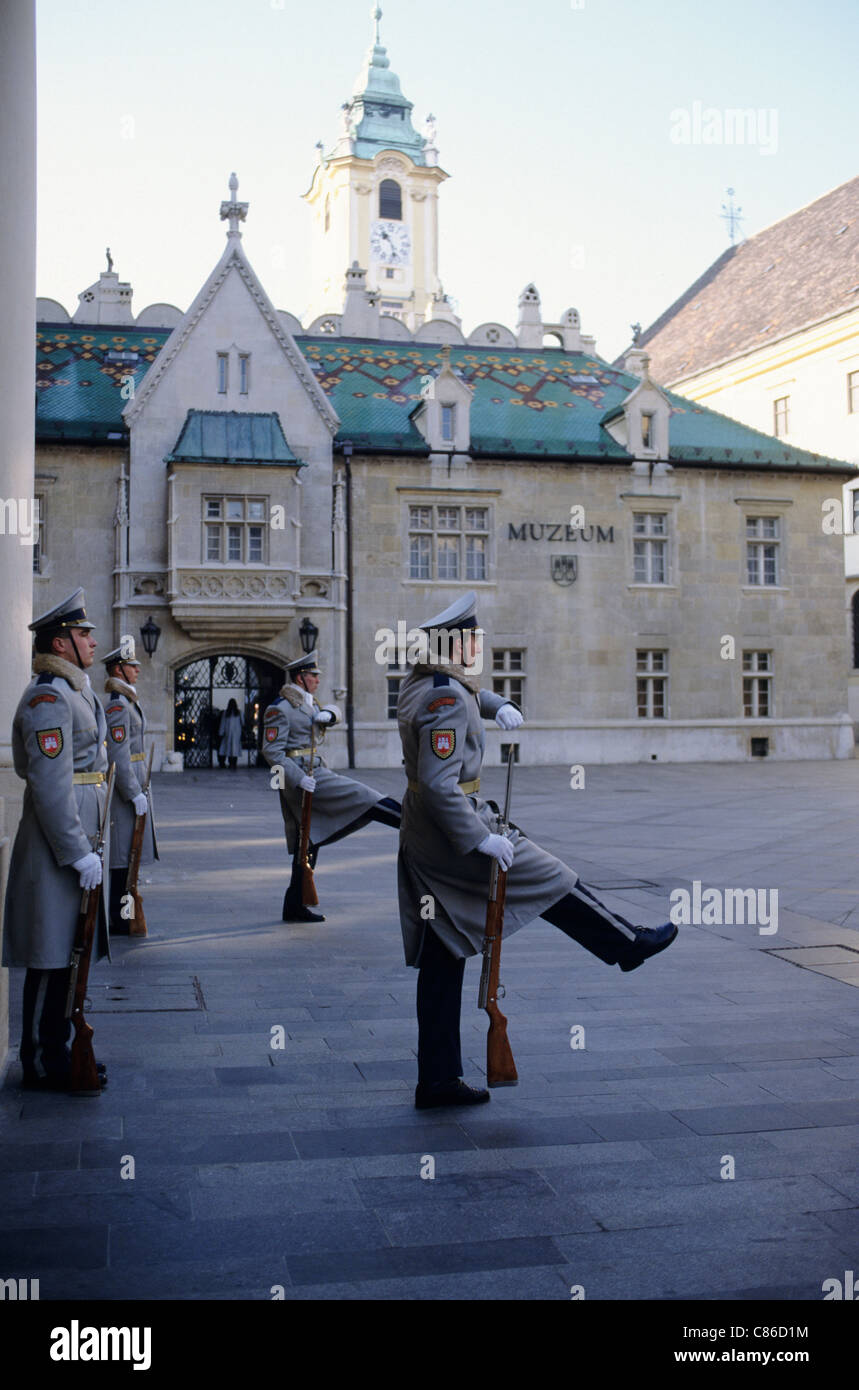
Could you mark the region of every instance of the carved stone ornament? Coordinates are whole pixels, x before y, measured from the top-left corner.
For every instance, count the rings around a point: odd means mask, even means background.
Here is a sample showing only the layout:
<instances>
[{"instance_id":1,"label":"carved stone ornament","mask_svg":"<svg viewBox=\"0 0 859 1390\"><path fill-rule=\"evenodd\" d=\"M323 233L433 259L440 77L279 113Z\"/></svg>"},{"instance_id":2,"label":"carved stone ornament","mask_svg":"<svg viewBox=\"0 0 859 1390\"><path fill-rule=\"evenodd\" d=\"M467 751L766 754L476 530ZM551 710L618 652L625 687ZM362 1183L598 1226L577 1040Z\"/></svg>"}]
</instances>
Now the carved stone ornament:
<instances>
[{"instance_id":1,"label":"carved stone ornament","mask_svg":"<svg viewBox=\"0 0 859 1390\"><path fill-rule=\"evenodd\" d=\"M164 576L150 573L139 573L131 576L134 595L163 595L165 591L165 583Z\"/></svg>"}]
</instances>

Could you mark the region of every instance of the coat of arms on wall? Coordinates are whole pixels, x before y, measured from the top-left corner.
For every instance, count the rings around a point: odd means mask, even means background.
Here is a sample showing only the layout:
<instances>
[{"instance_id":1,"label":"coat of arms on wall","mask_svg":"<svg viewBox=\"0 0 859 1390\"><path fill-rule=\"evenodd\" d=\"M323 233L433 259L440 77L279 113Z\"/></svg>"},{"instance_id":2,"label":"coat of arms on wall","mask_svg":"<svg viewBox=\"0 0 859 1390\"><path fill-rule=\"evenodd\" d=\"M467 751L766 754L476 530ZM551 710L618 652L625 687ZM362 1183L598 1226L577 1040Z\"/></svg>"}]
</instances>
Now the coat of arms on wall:
<instances>
[{"instance_id":1,"label":"coat of arms on wall","mask_svg":"<svg viewBox=\"0 0 859 1390\"><path fill-rule=\"evenodd\" d=\"M577 577L577 565L578 557L574 555L556 555L551 557L551 578L558 584L562 586L568 586L573 584Z\"/></svg>"}]
</instances>

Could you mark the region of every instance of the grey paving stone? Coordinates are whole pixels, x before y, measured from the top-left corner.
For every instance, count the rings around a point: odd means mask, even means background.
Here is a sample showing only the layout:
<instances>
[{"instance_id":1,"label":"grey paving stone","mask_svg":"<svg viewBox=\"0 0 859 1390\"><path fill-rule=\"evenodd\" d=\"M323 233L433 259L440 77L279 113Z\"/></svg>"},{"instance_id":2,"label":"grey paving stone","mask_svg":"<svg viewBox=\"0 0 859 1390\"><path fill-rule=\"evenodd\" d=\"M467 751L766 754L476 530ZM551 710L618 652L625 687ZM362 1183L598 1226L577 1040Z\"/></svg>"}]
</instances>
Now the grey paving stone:
<instances>
[{"instance_id":1,"label":"grey paving stone","mask_svg":"<svg viewBox=\"0 0 859 1390\"><path fill-rule=\"evenodd\" d=\"M811 1126L814 1122L802 1114L799 1106L750 1104L739 1106L706 1107L691 1109L678 1109L671 1113L697 1134L727 1134L798 1129Z\"/></svg>"},{"instance_id":2,"label":"grey paving stone","mask_svg":"<svg viewBox=\"0 0 859 1390\"><path fill-rule=\"evenodd\" d=\"M439 1275L445 1278L464 1272L483 1270L506 1270L533 1267L544 1267L564 1263L553 1241L541 1238L525 1238L409 1248L385 1249L376 1251L335 1253L286 1258L293 1285L319 1284Z\"/></svg>"},{"instance_id":3,"label":"grey paving stone","mask_svg":"<svg viewBox=\"0 0 859 1390\"><path fill-rule=\"evenodd\" d=\"M608 1140L644 1140L655 1138L683 1136L684 1125L673 1116L653 1110L641 1110L615 1114L593 1111L589 1109L578 1116L591 1126L601 1138Z\"/></svg>"},{"instance_id":4,"label":"grey paving stone","mask_svg":"<svg viewBox=\"0 0 859 1390\"><path fill-rule=\"evenodd\" d=\"M70 1225L40 1225L5 1227L1 1236L4 1265L7 1269L24 1271L18 1277L37 1278L39 1268L43 1263L55 1269L82 1270L104 1267L107 1263L108 1245L108 1225L103 1223L77 1223ZM40 1297L45 1298L45 1291L40 1288ZM63 1297L71 1296L67 1290Z\"/></svg>"},{"instance_id":5,"label":"grey paving stone","mask_svg":"<svg viewBox=\"0 0 859 1390\"><path fill-rule=\"evenodd\" d=\"M551 1187L536 1171L527 1169L505 1169L501 1171L476 1171L469 1173L437 1173L431 1178L421 1178L420 1166L408 1177L365 1178L356 1180L355 1187L363 1202L370 1208L415 1206L435 1209L437 1203L443 1201L459 1202L517 1199L553 1195Z\"/></svg>"},{"instance_id":6,"label":"grey paving stone","mask_svg":"<svg viewBox=\"0 0 859 1390\"><path fill-rule=\"evenodd\" d=\"M20 1229L29 1226L42 1228L52 1226L64 1227L109 1224L116 1221L157 1220L163 1215L191 1218L191 1201L186 1187L173 1190L137 1188L132 1180L122 1183L123 1191L102 1191L62 1196L39 1195L27 1206L13 1210L5 1209L0 1218L0 1230Z\"/></svg>"},{"instance_id":7,"label":"grey paving stone","mask_svg":"<svg viewBox=\"0 0 859 1390\"><path fill-rule=\"evenodd\" d=\"M608 1229L719 1219L731 1219L742 1213L754 1215L764 1211L796 1212L821 1211L846 1207L848 1199L811 1175L792 1178L768 1178L741 1183L733 1182L712 1183L631 1191L583 1191L578 1195L582 1205Z\"/></svg>"},{"instance_id":8,"label":"grey paving stone","mask_svg":"<svg viewBox=\"0 0 859 1390\"><path fill-rule=\"evenodd\" d=\"M220 1162L257 1162L265 1160L294 1161L297 1155L288 1130L254 1133L251 1138L244 1134L212 1134L186 1138L160 1139L141 1139L135 1142L85 1141L81 1146L81 1168L119 1167L122 1155L130 1153L138 1167L147 1164L210 1164Z\"/></svg>"},{"instance_id":9,"label":"grey paving stone","mask_svg":"<svg viewBox=\"0 0 859 1390\"><path fill-rule=\"evenodd\" d=\"M130 1264L158 1263L162 1261L200 1260L229 1251L232 1257L259 1258L268 1261L291 1254L299 1255L336 1250L340 1252L373 1251L387 1244L379 1222L373 1213L338 1210L333 1212L281 1212L275 1222L265 1215L186 1221L163 1218L156 1224L117 1223L110 1227L111 1267L121 1268Z\"/></svg>"},{"instance_id":10,"label":"grey paving stone","mask_svg":"<svg viewBox=\"0 0 859 1390\"><path fill-rule=\"evenodd\" d=\"M548 1191L520 1197L494 1197L490 1200L445 1200L414 1203L402 1208L380 1207L376 1211L390 1243L395 1246L431 1245L440 1242L478 1242L526 1236L555 1236L566 1233L599 1230L597 1223L582 1203L571 1197L558 1197Z\"/></svg>"},{"instance_id":11,"label":"grey paving stone","mask_svg":"<svg viewBox=\"0 0 859 1390\"><path fill-rule=\"evenodd\" d=\"M9 1173L19 1171L33 1172L47 1170L77 1168L81 1145L79 1140L60 1141L56 1142L45 1142L32 1144L24 1142L0 1144L0 1173Z\"/></svg>"},{"instance_id":12,"label":"grey paving stone","mask_svg":"<svg viewBox=\"0 0 859 1390\"><path fill-rule=\"evenodd\" d=\"M472 1149L477 1146L459 1127L451 1124L393 1125L365 1128L357 1126L341 1130L292 1131L292 1135L299 1157L306 1158L413 1153L418 1154L443 1152L447 1150Z\"/></svg>"},{"instance_id":13,"label":"grey paving stone","mask_svg":"<svg viewBox=\"0 0 859 1390\"><path fill-rule=\"evenodd\" d=\"M502 1148L539 1147L545 1145L599 1143L602 1138L591 1125L577 1118L553 1118L542 1120L501 1120L490 1118L480 1122L470 1112L468 1118L461 1119L462 1128L478 1148Z\"/></svg>"}]
</instances>

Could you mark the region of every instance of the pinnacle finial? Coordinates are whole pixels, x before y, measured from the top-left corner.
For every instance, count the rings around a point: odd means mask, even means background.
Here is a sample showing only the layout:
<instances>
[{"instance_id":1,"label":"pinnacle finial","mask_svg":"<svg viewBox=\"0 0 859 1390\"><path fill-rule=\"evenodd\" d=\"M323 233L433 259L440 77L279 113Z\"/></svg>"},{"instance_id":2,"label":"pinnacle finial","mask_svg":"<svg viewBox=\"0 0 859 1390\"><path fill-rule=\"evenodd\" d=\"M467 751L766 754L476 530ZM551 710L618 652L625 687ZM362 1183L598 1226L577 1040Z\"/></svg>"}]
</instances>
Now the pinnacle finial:
<instances>
[{"instance_id":1,"label":"pinnacle finial","mask_svg":"<svg viewBox=\"0 0 859 1390\"><path fill-rule=\"evenodd\" d=\"M371 17L375 22L375 43L378 47L380 43L380 22L383 13L379 3L375 4L371 13Z\"/></svg>"},{"instance_id":2,"label":"pinnacle finial","mask_svg":"<svg viewBox=\"0 0 859 1390\"><path fill-rule=\"evenodd\" d=\"M239 203L236 196L239 184L236 172L230 174L229 184L230 198L221 203L220 212L220 220L229 220L228 238L233 237L242 238L238 223L246 220L249 203Z\"/></svg>"}]
</instances>

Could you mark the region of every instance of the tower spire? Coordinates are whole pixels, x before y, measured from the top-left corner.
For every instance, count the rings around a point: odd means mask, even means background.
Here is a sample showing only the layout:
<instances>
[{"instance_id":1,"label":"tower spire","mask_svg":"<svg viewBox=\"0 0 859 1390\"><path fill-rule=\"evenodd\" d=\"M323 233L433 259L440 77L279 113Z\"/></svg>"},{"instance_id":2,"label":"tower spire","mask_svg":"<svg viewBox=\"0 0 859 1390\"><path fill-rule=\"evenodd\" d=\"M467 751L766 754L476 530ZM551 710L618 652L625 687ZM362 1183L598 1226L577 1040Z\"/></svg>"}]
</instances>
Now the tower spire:
<instances>
[{"instance_id":1,"label":"tower spire","mask_svg":"<svg viewBox=\"0 0 859 1390\"><path fill-rule=\"evenodd\" d=\"M383 13L381 7L376 3L371 13L372 17L375 22L375 30L374 41L376 46L380 46L381 42L380 35L380 22Z\"/></svg>"}]
</instances>

